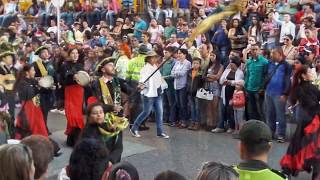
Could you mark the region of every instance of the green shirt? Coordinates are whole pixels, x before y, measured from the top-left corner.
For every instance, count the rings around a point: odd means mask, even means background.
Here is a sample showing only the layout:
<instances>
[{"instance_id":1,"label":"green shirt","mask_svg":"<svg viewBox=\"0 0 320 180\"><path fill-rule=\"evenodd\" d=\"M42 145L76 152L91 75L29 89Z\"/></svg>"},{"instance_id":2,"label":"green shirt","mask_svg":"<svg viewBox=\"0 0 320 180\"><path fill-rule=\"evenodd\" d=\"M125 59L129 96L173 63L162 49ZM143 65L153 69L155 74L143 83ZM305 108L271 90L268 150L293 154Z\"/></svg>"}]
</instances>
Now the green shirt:
<instances>
[{"instance_id":1,"label":"green shirt","mask_svg":"<svg viewBox=\"0 0 320 180\"><path fill-rule=\"evenodd\" d=\"M245 89L250 92L258 92L258 91L263 89L264 84L264 80L267 72L267 68L269 63L269 61L261 55L259 55L257 59L258 60L256 60L251 57L251 58L247 60L246 66L245 81Z\"/></svg>"},{"instance_id":2,"label":"green shirt","mask_svg":"<svg viewBox=\"0 0 320 180\"><path fill-rule=\"evenodd\" d=\"M176 34L177 32L176 33L176 28L173 26L168 26L170 27L165 27L164 30L164 36L166 40L170 39L172 34Z\"/></svg>"},{"instance_id":3,"label":"green shirt","mask_svg":"<svg viewBox=\"0 0 320 180\"><path fill-rule=\"evenodd\" d=\"M130 60L128 64L128 69L126 73L126 79L129 80L139 81L140 77L140 72L143 67L144 67L145 63L145 55L143 55L139 54L138 56Z\"/></svg>"},{"instance_id":4,"label":"green shirt","mask_svg":"<svg viewBox=\"0 0 320 180\"><path fill-rule=\"evenodd\" d=\"M171 75L171 71L173 67L175 64L175 60L171 59L164 63L164 64L160 70L161 75L164 76L169 76ZM174 90L174 78L172 77L164 77L165 80L168 85L168 89L170 90Z\"/></svg>"}]
</instances>

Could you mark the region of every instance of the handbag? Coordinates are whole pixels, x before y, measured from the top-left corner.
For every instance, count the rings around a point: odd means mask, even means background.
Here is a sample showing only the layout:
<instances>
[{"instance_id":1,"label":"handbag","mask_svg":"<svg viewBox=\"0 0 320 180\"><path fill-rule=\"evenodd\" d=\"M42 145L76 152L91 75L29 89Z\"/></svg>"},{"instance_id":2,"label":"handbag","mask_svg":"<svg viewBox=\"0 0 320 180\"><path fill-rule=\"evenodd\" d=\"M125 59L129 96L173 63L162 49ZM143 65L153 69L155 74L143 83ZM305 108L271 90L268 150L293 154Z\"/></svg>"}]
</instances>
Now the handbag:
<instances>
[{"instance_id":1,"label":"handbag","mask_svg":"<svg viewBox=\"0 0 320 180\"><path fill-rule=\"evenodd\" d=\"M210 100L208 101L213 100L213 93L204 89L205 88L201 88L197 90L196 97L200 99L208 100Z\"/></svg>"}]
</instances>

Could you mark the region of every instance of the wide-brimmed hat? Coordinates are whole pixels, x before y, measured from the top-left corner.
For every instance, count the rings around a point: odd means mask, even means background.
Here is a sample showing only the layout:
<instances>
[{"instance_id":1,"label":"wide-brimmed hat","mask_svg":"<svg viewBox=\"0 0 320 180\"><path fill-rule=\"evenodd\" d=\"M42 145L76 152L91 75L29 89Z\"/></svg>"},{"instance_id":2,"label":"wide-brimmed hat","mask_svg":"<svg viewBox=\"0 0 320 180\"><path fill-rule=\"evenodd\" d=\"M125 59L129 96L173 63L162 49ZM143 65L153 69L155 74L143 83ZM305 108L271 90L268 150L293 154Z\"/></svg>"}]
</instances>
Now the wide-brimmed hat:
<instances>
[{"instance_id":1,"label":"wide-brimmed hat","mask_svg":"<svg viewBox=\"0 0 320 180\"><path fill-rule=\"evenodd\" d=\"M124 23L124 19L120 18L118 18L117 17L116 22L119 22Z\"/></svg>"},{"instance_id":2,"label":"wide-brimmed hat","mask_svg":"<svg viewBox=\"0 0 320 180\"><path fill-rule=\"evenodd\" d=\"M1 53L0 54L0 58L5 57L10 55L13 56L16 54L11 51L6 51Z\"/></svg>"},{"instance_id":3,"label":"wide-brimmed hat","mask_svg":"<svg viewBox=\"0 0 320 180\"><path fill-rule=\"evenodd\" d=\"M35 50L35 55L39 55L41 52L43 50L47 49L48 51L48 47L46 46L41 46Z\"/></svg>"},{"instance_id":4,"label":"wide-brimmed hat","mask_svg":"<svg viewBox=\"0 0 320 180\"><path fill-rule=\"evenodd\" d=\"M144 54L145 55L150 51L147 47L146 45L141 45L139 48L138 52L140 53L138 54Z\"/></svg>"},{"instance_id":5,"label":"wide-brimmed hat","mask_svg":"<svg viewBox=\"0 0 320 180\"><path fill-rule=\"evenodd\" d=\"M151 57L160 56L154 51L149 51L148 53L147 51L146 57Z\"/></svg>"},{"instance_id":6,"label":"wide-brimmed hat","mask_svg":"<svg viewBox=\"0 0 320 180\"><path fill-rule=\"evenodd\" d=\"M102 68L103 67L107 64L112 62L113 63L117 60L113 57L108 57L106 58L105 58L98 63L96 67L95 71L100 73Z\"/></svg>"}]
</instances>

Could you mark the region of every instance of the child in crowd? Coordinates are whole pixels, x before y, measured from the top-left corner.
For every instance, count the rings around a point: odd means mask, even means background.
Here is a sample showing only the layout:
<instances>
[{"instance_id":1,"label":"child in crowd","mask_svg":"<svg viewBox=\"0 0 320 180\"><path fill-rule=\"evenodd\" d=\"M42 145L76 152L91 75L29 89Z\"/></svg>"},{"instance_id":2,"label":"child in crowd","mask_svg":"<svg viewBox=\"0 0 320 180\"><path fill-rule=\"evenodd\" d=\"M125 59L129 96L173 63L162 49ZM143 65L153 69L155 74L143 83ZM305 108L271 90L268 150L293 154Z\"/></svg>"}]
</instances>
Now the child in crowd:
<instances>
[{"instance_id":1,"label":"child in crowd","mask_svg":"<svg viewBox=\"0 0 320 180\"><path fill-rule=\"evenodd\" d=\"M245 94L243 90L243 86L239 84L238 83L235 87L235 90L232 98L229 103L233 108L234 113L235 129L234 134L236 137L239 132L244 121L245 103Z\"/></svg>"},{"instance_id":2,"label":"child in crowd","mask_svg":"<svg viewBox=\"0 0 320 180\"><path fill-rule=\"evenodd\" d=\"M191 122L192 122L188 129L191 130L199 130L200 128L199 120L200 122L199 115L199 106L198 99L196 96L197 91L201 86L201 79L202 75L201 68L201 59L197 57L194 57L192 63L192 68L193 69L189 70L187 80L187 91L189 106L190 104Z\"/></svg>"}]
</instances>

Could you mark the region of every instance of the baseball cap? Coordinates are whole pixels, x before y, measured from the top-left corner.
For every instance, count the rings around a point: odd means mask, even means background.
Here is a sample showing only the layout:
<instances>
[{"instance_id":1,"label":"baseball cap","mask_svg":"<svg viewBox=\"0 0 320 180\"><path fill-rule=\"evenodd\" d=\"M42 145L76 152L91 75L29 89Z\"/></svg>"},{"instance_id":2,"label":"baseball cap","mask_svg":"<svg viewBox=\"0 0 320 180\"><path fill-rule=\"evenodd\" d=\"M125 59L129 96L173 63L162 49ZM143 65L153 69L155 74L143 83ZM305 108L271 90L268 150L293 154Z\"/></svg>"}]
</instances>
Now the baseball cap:
<instances>
[{"instance_id":1,"label":"baseball cap","mask_svg":"<svg viewBox=\"0 0 320 180\"><path fill-rule=\"evenodd\" d=\"M255 120L249 120L244 124L239 133L239 137L238 138L243 142L247 144L258 144L270 142L272 141L272 133L268 125L261 121Z\"/></svg>"}]
</instances>

